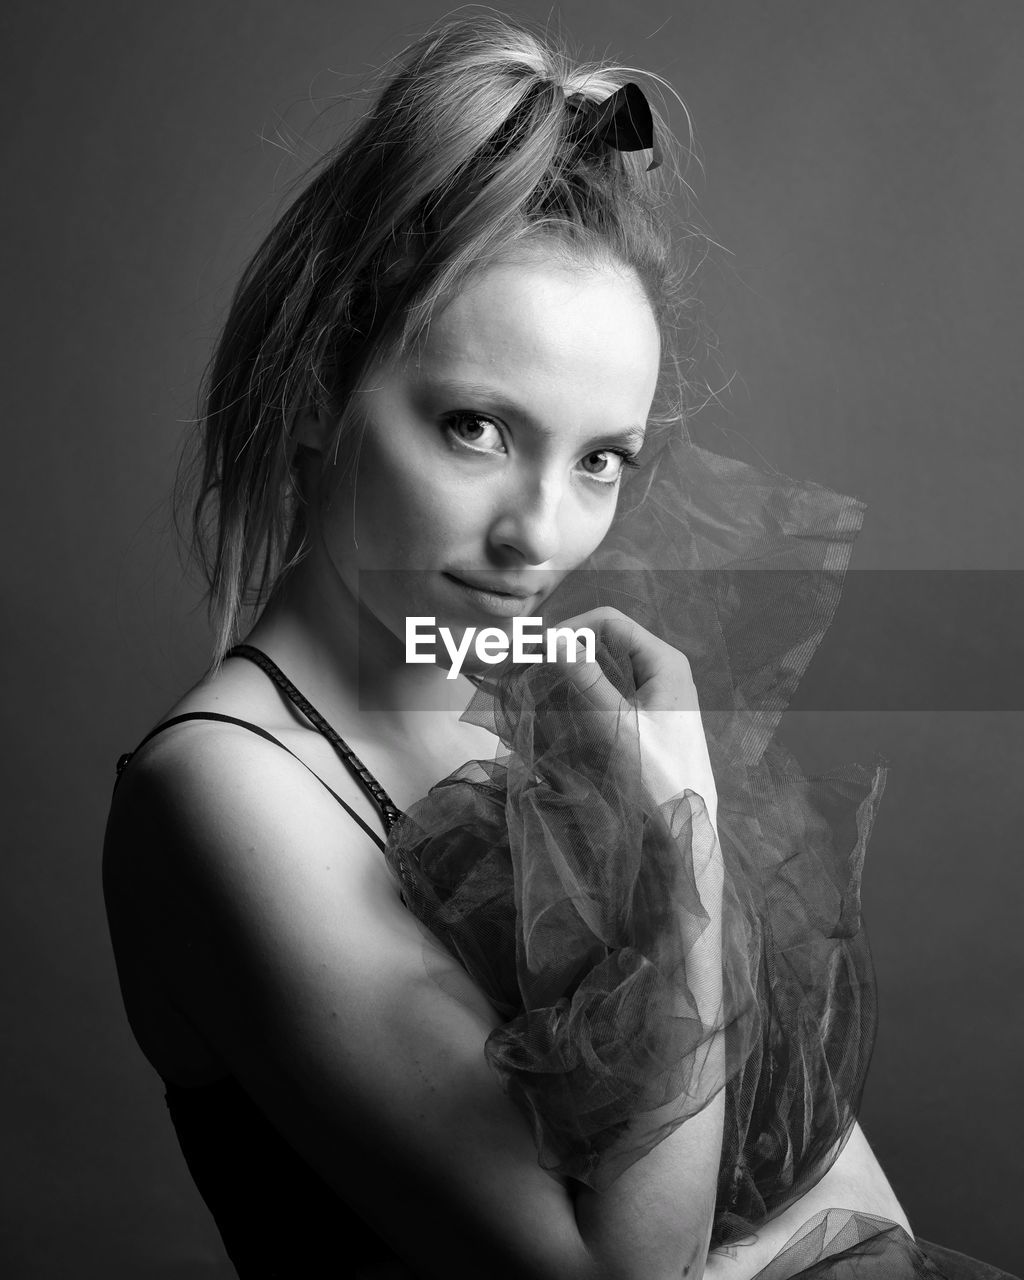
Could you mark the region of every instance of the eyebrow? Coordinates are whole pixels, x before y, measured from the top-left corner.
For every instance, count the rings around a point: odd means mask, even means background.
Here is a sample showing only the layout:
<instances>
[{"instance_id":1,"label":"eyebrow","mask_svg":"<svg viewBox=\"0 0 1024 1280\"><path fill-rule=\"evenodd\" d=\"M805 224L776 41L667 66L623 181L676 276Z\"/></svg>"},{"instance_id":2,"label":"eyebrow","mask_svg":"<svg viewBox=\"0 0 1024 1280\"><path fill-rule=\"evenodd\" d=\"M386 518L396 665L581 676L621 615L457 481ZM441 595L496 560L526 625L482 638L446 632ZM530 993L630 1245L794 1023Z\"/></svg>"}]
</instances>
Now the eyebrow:
<instances>
[{"instance_id":1,"label":"eyebrow","mask_svg":"<svg viewBox=\"0 0 1024 1280\"><path fill-rule=\"evenodd\" d=\"M481 383L454 378L437 378L423 377L418 381L421 389L434 396L441 396L457 400L465 398L467 406L474 401L483 401L499 416L523 422L541 438L549 440L557 438L558 431L544 425L521 405L509 399L494 388ZM587 443L593 444L599 441L609 441L625 444L639 450L646 438L647 430L645 425L630 424L625 427L594 433Z\"/></svg>"}]
</instances>

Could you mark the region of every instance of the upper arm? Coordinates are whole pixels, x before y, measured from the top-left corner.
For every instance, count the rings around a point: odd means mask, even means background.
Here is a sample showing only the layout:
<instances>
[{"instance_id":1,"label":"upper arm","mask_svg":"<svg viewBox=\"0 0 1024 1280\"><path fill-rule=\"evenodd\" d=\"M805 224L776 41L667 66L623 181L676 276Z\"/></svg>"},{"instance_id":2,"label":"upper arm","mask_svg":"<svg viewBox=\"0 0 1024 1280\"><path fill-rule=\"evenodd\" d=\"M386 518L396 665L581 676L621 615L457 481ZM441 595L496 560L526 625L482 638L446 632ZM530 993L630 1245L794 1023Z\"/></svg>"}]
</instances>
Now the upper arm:
<instances>
[{"instance_id":1,"label":"upper arm","mask_svg":"<svg viewBox=\"0 0 1024 1280\"><path fill-rule=\"evenodd\" d=\"M497 1276L581 1276L591 1271L565 1186L540 1170L526 1122L501 1091L484 1058L483 1043L498 1018L459 964L407 913L375 847L302 770L264 742L206 728L169 742L137 763L116 815L136 837L132 866L117 869L119 910L132 912L146 940L147 959L173 998L297 1152L424 1274L450 1274L477 1267Z\"/></svg>"}]
</instances>

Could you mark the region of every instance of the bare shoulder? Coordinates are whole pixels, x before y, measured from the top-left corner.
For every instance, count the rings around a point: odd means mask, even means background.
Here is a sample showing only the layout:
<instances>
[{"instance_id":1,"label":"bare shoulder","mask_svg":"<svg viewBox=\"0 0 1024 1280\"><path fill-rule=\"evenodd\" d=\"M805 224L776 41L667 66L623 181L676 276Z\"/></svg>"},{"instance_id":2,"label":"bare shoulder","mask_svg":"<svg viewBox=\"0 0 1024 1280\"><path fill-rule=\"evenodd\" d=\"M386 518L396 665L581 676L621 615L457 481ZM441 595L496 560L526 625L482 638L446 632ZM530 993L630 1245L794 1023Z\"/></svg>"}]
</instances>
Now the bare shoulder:
<instances>
[{"instance_id":1,"label":"bare shoulder","mask_svg":"<svg viewBox=\"0 0 1024 1280\"><path fill-rule=\"evenodd\" d=\"M266 993L270 979L289 999L264 1003L261 1017L274 1007L284 1019L324 1013L313 1008L327 990L334 1002L355 1001L384 984L421 983L427 974L447 970L446 989L460 988L464 1001L489 1020L491 1009L456 962L407 911L380 849L303 763L272 743L234 725L198 720L171 727L152 740L124 773L112 807L104 853L104 882L115 949L148 967L178 1005L222 1033L230 1024L223 1011L243 991Z\"/></svg>"},{"instance_id":2,"label":"bare shoulder","mask_svg":"<svg viewBox=\"0 0 1024 1280\"><path fill-rule=\"evenodd\" d=\"M282 903L268 947L275 956L302 940L311 900L340 920L356 901L359 914L394 913L393 890L378 847L306 768L281 748L238 726L199 719L165 729L137 752L116 788L104 841L103 877L107 914L126 1010L140 1047L164 1079L201 1083L231 1070L223 1049L203 1031L204 1022L222 1023L220 1007L237 987L236 969L270 899ZM236 944L211 948L210 939L232 936Z\"/></svg>"},{"instance_id":3,"label":"bare shoulder","mask_svg":"<svg viewBox=\"0 0 1024 1280\"><path fill-rule=\"evenodd\" d=\"M135 752L116 789L107 838L107 862L116 865L120 848L129 847L131 869L139 875L158 862L198 871L243 853L247 834L256 825L269 837L255 843L253 854L270 858L263 873L290 866L293 852L323 845L350 850L353 868L379 860L379 850L326 787L330 786L373 826L377 817L321 737L303 724L262 673L247 662L230 662L202 679L163 716L161 724L183 715L222 715L243 723L201 718L165 727ZM276 743L252 729L271 733Z\"/></svg>"},{"instance_id":4,"label":"bare shoulder","mask_svg":"<svg viewBox=\"0 0 1024 1280\"><path fill-rule=\"evenodd\" d=\"M165 909L172 903L223 898L235 913L259 909L259 898L273 892L297 903L307 893L341 911L355 893L362 911L372 898L382 906L398 897L377 845L299 759L250 731L233 724L199 720L172 726L147 743L125 771L114 796L105 845L106 886L140 895L139 908L149 893L158 892Z\"/></svg>"},{"instance_id":5,"label":"bare shoulder","mask_svg":"<svg viewBox=\"0 0 1024 1280\"><path fill-rule=\"evenodd\" d=\"M343 809L300 759L276 743L238 724L199 719L169 726L135 753L115 793L113 810L137 823L151 816L162 824L171 820L178 835L204 827L208 834L225 834L225 822L231 827L251 821L302 830L306 839L317 826L324 825L335 833L344 829Z\"/></svg>"}]
</instances>

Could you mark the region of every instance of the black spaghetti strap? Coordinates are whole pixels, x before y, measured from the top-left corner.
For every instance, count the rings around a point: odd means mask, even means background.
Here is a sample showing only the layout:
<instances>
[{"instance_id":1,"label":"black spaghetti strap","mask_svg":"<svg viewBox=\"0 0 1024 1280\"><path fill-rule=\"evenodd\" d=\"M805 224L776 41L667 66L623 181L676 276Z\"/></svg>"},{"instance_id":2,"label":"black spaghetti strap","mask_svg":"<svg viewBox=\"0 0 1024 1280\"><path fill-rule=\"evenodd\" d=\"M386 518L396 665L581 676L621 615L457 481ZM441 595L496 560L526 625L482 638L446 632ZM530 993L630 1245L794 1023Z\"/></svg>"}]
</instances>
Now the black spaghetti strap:
<instances>
[{"instance_id":1,"label":"black spaghetti strap","mask_svg":"<svg viewBox=\"0 0 1024 1280\"><path fill-rule=\"evenodd\" d=\"M350 771L364 787L379 808L385 828L388 832L402 814L381 785L347 744L270 658L261 650L246 643L231 648L224 657L242 657L252 662L263 670L323 736L327 738Z\"/></svg>"},{"instance_id":2,"label":"black spaghetti strap","mask_svg":"<svg viewBox=\"0 0 1024 1280\"><path fill-rule=\"evenodd\" d=\"M125 753L118 759L116 767L117 773L114 786L115 791L125 768L134 755L157 734L177 724L188 721L203 720L229 723L248 730L281 748L305 767L377 845L383 851L385 845L378 834L364 821L362 817L295 753L282 742L260 726L226 714L211 712L195 712L178 715L158 725L143 738L132 752Z\"/></svg>"}]
</instances>

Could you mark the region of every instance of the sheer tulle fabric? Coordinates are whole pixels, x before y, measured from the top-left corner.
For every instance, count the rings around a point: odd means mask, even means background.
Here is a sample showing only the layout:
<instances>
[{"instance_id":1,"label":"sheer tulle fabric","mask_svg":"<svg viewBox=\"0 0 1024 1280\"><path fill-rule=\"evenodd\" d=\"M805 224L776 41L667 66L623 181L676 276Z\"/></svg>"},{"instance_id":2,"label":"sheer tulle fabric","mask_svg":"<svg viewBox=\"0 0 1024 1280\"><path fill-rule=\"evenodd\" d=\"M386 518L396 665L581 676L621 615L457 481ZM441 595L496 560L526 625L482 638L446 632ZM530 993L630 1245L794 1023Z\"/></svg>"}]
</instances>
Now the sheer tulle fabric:
<instances>
[{"instance_id":1,"label":"sheer tulle fabric","mask_svg":"<svg viewBox=\"0 0 1024 1280\"><path fill-rule=\"evenodd\" d=\"M912 1239L898 1224L869 1214L832 1207L816 1214L763 1270L758 1272L754 1280L863 1280L867 1277L891 1280L1016 1280L1009 1273L928 1241ZM739 1245L734 1252L739 1253L744 1246Z\"/></svg>"},{"instance_id":2,"label":"sheer tulle fabric","mask_svg":"<svg viewBox=\"0 0 1024 1280\"><path fill-rule=\"evenodd\" d=\"M685 787L669 803L653 804L641 774L636 715L622 714L612 732L594 732L591 709L565 674L546 664L491 669L462 718L494 729L504 749L495 761L471 761L434 787L394 828L385 853L410 907L482 987L505 1021L487 1040L486 1057L530 1122L543 1167L601 1189L724 1089L726 1121L712 1246L737 1240L810 1188L836 1158L856 1119L875 1034L875 984L858 902L864 853L885 783L885 767L854 767L808 779L772 735L834 612L864 505L825 488L764 473L676 440L623 493L616 522L599 551L544 603L547 625L599 604L614 605L687 655L691 663L718 791L718 841L702 797ZM721 894L723 998L709 1011L706 972L693 964L694 949L712 918L699 890L718 869ZM629 706L636 707L632 671L626 654L602 644L598 660ZM810 1253L819 1258L824 1242L808 1235ZM811 1261L806 1251L790 1258L797 1270Z\"/></svg>"}]
</instances>

